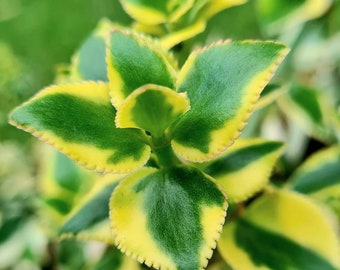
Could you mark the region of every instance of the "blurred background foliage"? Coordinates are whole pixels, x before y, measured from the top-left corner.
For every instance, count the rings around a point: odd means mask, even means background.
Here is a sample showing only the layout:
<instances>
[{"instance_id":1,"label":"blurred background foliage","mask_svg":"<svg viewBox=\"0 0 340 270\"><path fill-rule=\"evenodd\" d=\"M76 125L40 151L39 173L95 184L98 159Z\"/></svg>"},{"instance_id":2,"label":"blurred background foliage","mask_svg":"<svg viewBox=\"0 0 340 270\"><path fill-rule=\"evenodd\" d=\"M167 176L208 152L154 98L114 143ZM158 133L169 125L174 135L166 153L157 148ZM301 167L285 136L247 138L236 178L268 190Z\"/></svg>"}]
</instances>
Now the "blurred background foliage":
<instances>
[{"instance_id":1,"label":"blurred background foliage","mask_svg":"<svg viewBox=\"0 0 340 270\"><path fill-rule=\"evenodd\" d=\"M56 71L69 64L72 56L95 28L101 18L106 18L123 25L128 25L133 21L123 10L118 0L0 0L0 269L109 269L110 262L122 260L116 250L108 252L104 244L92 243L85 246L71 239L62 241L60 245L54 240L55 232L51 223L45 227L39 217L42 206L50 195L41 185L41 172L45 166L46 152L51 151L48 146L43 146L33 137L10 126L7 121L9 111L55 80ZM340 0L322 1L301 0L289 1L279 0L273 6L271 0L249 0L247 3L227 9L219 13L209 20L205 31L198 35L175 46L172 52L178 57L180 65L193 49L220 39L273 39L282 41L292 48L291 52L275 78L282 98L257 110L253 116L243 135L245 137L259 136L282 140L287 143L285 154L274 176L276 183L280 185L315 151L339 143L340 135L339 105L340 100ZM333 196L332 206L340 219L340 194ZM49 213L51 220L58 222L57 215ZM308 3L317 2L316 8L307 8ZM41 199L40 194L43 189L47 197ZM340 164L338 158L334 164ZM72 198L80 195L75 193ZM85 176L89 179L94 176Z\"/></svg>"}]
</instances>

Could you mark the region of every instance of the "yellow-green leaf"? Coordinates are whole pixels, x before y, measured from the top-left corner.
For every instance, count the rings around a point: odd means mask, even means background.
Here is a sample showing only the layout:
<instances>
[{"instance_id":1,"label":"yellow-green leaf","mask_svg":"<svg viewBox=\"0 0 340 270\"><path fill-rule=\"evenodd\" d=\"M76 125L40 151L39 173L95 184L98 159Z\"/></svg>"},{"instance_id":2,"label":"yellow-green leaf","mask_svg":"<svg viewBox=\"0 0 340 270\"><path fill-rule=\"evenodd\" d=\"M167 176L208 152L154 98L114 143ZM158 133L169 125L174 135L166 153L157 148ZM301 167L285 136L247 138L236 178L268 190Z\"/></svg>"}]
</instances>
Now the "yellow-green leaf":
<instances>
[{"instance_id":1,"label":"yellow-green leaf","mask_svg":"<svg viewBox=\"0 0 340 270\"><path fill-rule=\"evenodd\" d=\"M115 107L118 108L125 98L136 89L146 84L155 84L160 85L174 89L175 83L175 79L177 75L177 68L172 56L162 48L158 41L154 40L149 37L133 32L127 32L115 31L111 33L107 50L107 64L111 99Z\"/></svg>"},{"instance_id":2,"label":"yellow-green leaf","mask_svg":"<svg viewBox=\"0 0 340 270\"><path fill-rule=\"evenodd\" d=\"M215 178L225 191L228 197L229 202L239 202L247 199L263 188L268 183L270 174L275 163L282 151L282 143L278 142L261 139L238 139L220 158L212 162L205 170L208 174Z\"/></svg>"},{"instance_id":3,"label":"yellow-green leaf","mask_svg":"<svg viewBox=\"0 0 340 270\"><path fill-rule=\"evenodd\" d=\"M128 14L137 21L147 25L154 25L167 22L171 22L175 21L179 18L193 6L194 0L166 0L158 1L136 0L120 0L123 7Z\"/></svg>"},{"instance_id":4,"label":"yellow-green leaf","mask_svg":"<svg viewBox=\"0 0 340 270\"><path fill-rule=\"evenodd\" d=\"M262 270L318 269L329 270L335 270L340 268L340 255L339 238L337 234L337 229L323 209L316 205L305 196L289 191L277 191L275 190L257 199L243 214L240 218L235 221L228 223L225 227L218 245L219 250L223 258L231 265L233 269Z\"/></svg>"},{"instance_id":5,"label":"yellow-green leaf","mask_svg":"<svg viewBox=\"0 0 340 270\"><path fill-rule=\"evenodd\" d=\"M139 128L147 131L151 133L151 135L157 138L162 136L164 132L176 119L190 109L189 101L184 93L177 93L171 89L155 85L146 85L136 90L122 103L117 112L116 119L116 126L122 128Z\"/></svg>"},{"instance_id":6,"label":"yellow-green leaf","mask_svg":"<svg viewBox=\"0 0 340 270\"><path fill-rule=\"evenodd\" d=\"M26 103L14 110L10 117L10 122L17 127L29 132L52 145L86 168L102 172L126 172L135 170L145 164L149 158L150 154L150 148L144 141L144 136L140 131L132 129L119 129L115 127L114 121L116 113L110 102L108 85L104 83L87 82L78 84L51 86L40 92Z\"/></svg>"},{"instance_id":7,"label":"yellow-green leaf","mask_svg":"<svg viewBox=\"0 0 340 270\"><path fill-rule=\"evenodd\" d=\"M124 176L118 175L112 175L108 174L103 177L98 177L96 184L92 189L73 209L65 218L59 232L61 238L74 237L84 240L94 240L112 244L114 243L111 233L109 218L109 203L110 197L113 191L119 183L119 181Z\"/></svg>"},{"instance_id":8,"label":"yellow-green leaf","mask_svg":"<svg viewBox=\"0 0 340 270\"><path fill-rule=\"evenodd\" d=\"M286 30L299 24L309 20L314 19L324 14L328 10L333 0L301 0L297 1L285 0L256 0L255 4L260 21L270 33L276 33L282 30Z\"/></svg>"},{"instance_id":9,"label":"yellow-green leaf","mask_svg":"<svg viewBox=\"0 0 340 270\"><path fill-rule=\"evenodd\" d=\"M272 42L249 41L237 42L226 41L218 43L191 54L180 72L177 84L178 92L186 92L190 100L191 109L181 117L176 126L173 127L173 138L172 145L176 153L184 159L194 162L201 162L211 160L227 148L240 133L249 117L261 92L288 51L284 45Z\"/></svg>"},{"instance_id":10,"label":"yellow-green leaf","mask_svg":"<svg viewBox=\"0 0 340 270\"><path fill-rule=\"evenodd\" d=\"M282 96L278 101L281 109L309 135L317 138L323 141L330 142L334 137L333 131L331 127L333 121L332 117L334 113L330 104L327 104L325 97L322 92L302 85L293 85L286 94Z\"/></svg>"},{"instance_id":11,"label":"yellow-green leaf","mask_svg":"<svg viewBox=\"0 0 340 270\"><path fill-rule=\"evenodd\" d=\"M308 195L317 200L324 203L332 208L340 218L340 146L334 146L317 152L308 158L293 174L290 179L289 187L294 190Z\"/></svg>"},{"instance_id":12,"label":"yellow-green leaf","mask_svg":"<svg viewBox=\"0 0 340 270\"><path fill-rule=\"evenodd\" d=\"M197 270L205 268L215 246L220 233L221 227L224 222L227 204L224 196L211 178L197 169L189 167L173 167L168 169L158 170L154 168L145 168L129 176L115 189L110 202L110 216L115 243L121 251L137 260L155 268L174 270L179 269L188 269Z\"/></svg>"},{"instance_id":13,"label":"yellow-green leaf","mask_svg":"<svg viewBox=\"0 0 340 270\"><path fill-rule=\"evenodd\" d=\"M119 29L123 27L118 26L107 19L102 19L98 24L96 28L92 34L86 38L75 55L72 57L72 61L70 69L70 76L69 74L70 81L77 81L86 80L103 81L107 82L108 80L106 63L105 48L106 48L105 43L107 37L112 29Z\"/></svg>"}]
</instances>

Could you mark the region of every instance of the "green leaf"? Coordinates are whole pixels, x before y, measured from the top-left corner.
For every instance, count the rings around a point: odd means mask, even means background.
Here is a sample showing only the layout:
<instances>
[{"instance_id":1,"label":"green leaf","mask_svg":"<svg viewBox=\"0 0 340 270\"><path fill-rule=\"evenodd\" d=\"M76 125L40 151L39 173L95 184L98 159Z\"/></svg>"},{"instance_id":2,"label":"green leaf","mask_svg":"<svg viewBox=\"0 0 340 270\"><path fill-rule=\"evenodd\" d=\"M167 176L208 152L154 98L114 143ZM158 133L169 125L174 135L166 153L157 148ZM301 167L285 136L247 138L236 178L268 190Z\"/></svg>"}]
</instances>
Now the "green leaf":
<instances>
[{"instance_id":1,"label":"green leaf","mask_svg":"<svg viewBox=\"0 0 340 270\"><path fill-rule=\"evenodd\" d=\"M10 123L29 132L52 145L86 168L102 172L126 172L135 170L145 164L149 158L150 152L150 147L143 142L144 135L137 130L129 129L119 129L115 127L114 121L116 113L110 102L108 85L104 83L87 82L78 84L66 85L52 86L42 91L14 111L10 117Z\"/></svg>"},{"instance_id":2,"label":"green leaf","mask_svg":"<svg viewBox=\"0 0 340 270\"><path fill-rule=\"evenodd\" d=\"M257 103L256 106L256 110L261 109L271 104L275 101L284 93L285 90L286 89L281 86L274 84L270 84L266 86L261 93L260 98Z\"/></svg>"},{"instance_id":3,"label":"green leaf","mask_svg":"<svg viewBox=\"0 0 340 270\"><path fill-rule=\"evenodd\" d=\"M169 169L158 170L153 168L145 168L124 179L114 192L110 202L110 218L115 242L119 249L147 265L157 268L174 270L195 269L204 269L207 264L207 258L211 257L213 249L219 236L220 230L225 218L225 212L227 205L224 196L212 179L197 169L188 167L173 167Z\"/></svg>"},{"instance_id":4,"label":"green leaf","mask_svg":"<svg viewBox=\"0 0 340 270\"><path fill-rule=\"evenodd\" d=\"M331 207L337 214L340 218L340 165L340 146L334 146L317 152L308 158L293 174L290 179L289 187L294 190L301 193L307 194L318 201L322 202Z\"/></svg>"},{"instance_id":5,"label":"green leaf","mask_svg":"<svg viewBox=\"0 0 340 270\"><path fill-rule=\"evenodd\" d=\"M304 22L318 17L324 14L329 8L333 0L278 0L274 1L268 0L256 0L255 3L258 15L259 20L270 33L276 33L282 29L286 30L296 25Z\"/></svg>"},{"instance_id":6,"label":"green leaf","mask_svg":"<svg viewBox=\"0 0 340 270\"><path fill-rule=\"evenodd\" d=\"M98 179L97 183L89 193L89 194L82 199L65 219L59 231L60 237L64 238L67 237L77 237L78 239L89 240L95 240L113 244L113 239L110 232L109 211L109 203L110 197L113 191L117 186L122 176L106 175L104 179Z\"/></svg>"},{"instance_id":7,"label":"green leaf","mask_svg":"<svg viewBox=\"0 0 340 270\"><path fill-rule=\"evenodd\" d=\"M117 112L116 119L116 126L122 128L139 128L150 132L152 136L157 138L162 136L164 132L176 119L190 109L189 101L184 93L177 93L171 89L155 85L146 85L136 90L122 103Z\"/></svg>"},{"instance_id":8,"label":"green leaf","mask_svg":"<svg viewBox=\"0 0 340 270\"><path fill-rule=\"evenodd\" d=\"M331 118L332 114L331 109L327 104L324 97L321 92L302 85L293 85L289 90L287 94L282 96L278 101L281 109L294 121L309 135L327 142L331 141L333 136L330 125L332 120Z\"/></svg>"},{"instance_id":9,"label":"green leaf","mask_svg":"<svg viewBox=\"0 0 340 270\"><path fill-rule=\"evenodd\" d=\"M183 116L173 128L173 138L172 145L176 153L184 159L196 162L201 162L210 160L226 149L240 133L249 117L262 90L268 82L279 64L287 53L287 49L284 45L276 43L255 41L231 42L226 41L218 43L199 51L194 52L185 63L179 75L178 84L178 92L186 92L190 100L191 109Z\"/></svg>"},{"instance_id":10,"label":"green leaf","mask_svg":"<svg viewBox=\"0 0 340 270\"><path fill-rule=\"evenodd\" d=\"M275 163L282 151L283 144L279 142L265 140L263 139L250 139L246 140L238 139L223 155L223 156L209 164L209 165L204 171L216 179L217 183L221 185L227 194L229 202L239 202L248 199L263 188L268 183L270 174Z\"/></svg>"},{"instance_id":11,"label":"green leaf","mask_svg":"<svg viewBox=\"0 0 340 270\"><path fill-rule=\"evenodd\" d=\"M120 252L117 248L113 247L109 247L105 252L104 254L96 264L93 269L96 270L139 270L141 269L140 264L136 261L126 256Z\"/></svg>"},{"instance_id":12,"label":"green leaf","mask_svg":"<svg viewBox=\"0 0 340 270\"><path fill-rule=\"evenodd\" d=\"M224 229L218 247L223 258L235 269L259 270L272 269L279 270L300 269L319 270L317 269L330 270L335 270L340 268L340 249L336 226L332 223L323 209L313 203L306 197L302 195L288 191L277 191L275 190L257 199L243 214L240 218L227 224Z\"/></svg>"},{"instance_id":13,"label":"green leaf","mask_svg":"<svg viewBox=\"0 0 340 270\"><path fill-rule=\"evenodd\" d=\"M113 23L106 19L102 19L92 34L84 41L76 54L72 57L71 72L70 77L72 82L73 81L87 80L102 81L108 82L106 60L106 45L105 45L107 37L112 29L118 29L118 26L114 25Z\"/></svg>"},{"instance_id":14,"label":"green leaf","mask_svg":"<svg viewBox=\"0 0 340 270\"><path fill-rule=\"evenodd\" d=\"M160 85L174 89L176 74L176 64L172 58L160 45L157 41L143 35L132 32L125 32L115 31L111 33L109 45L106 53L107 57L107 65L111 91L110 92L112 102L117 109L125 98L136 89L146 84L155 84Z\"/></svg>"},{"instance_id":15,"label":"green leaf","mask_svg":"<svg viewBox=\"0 0 340 270\"><path fill-rule=\"evenodd\" d=\"M112 102L117 109L125 98L136 89L146 84L155 84L164 86L169 88L174 89L175 81L177 70L175 62L169 54L160 45L157 41L143 35L132 32L127 32L113 31L110 36L107 52L107 64L111 93Z\"/></svg>"},{"instance_id":16,"label":"green leaf","mask_svg":"<svg viewBox=\"0 0 340 270\"><path fill-rule=\"evenodd\" d=\"M195 0L166 0L158 1L136 0L120 0L121 3L126 12L134 19L137 21L147 25L153 25L162 23L175 21L191 8Z\"/></svg>"}]
</instances>

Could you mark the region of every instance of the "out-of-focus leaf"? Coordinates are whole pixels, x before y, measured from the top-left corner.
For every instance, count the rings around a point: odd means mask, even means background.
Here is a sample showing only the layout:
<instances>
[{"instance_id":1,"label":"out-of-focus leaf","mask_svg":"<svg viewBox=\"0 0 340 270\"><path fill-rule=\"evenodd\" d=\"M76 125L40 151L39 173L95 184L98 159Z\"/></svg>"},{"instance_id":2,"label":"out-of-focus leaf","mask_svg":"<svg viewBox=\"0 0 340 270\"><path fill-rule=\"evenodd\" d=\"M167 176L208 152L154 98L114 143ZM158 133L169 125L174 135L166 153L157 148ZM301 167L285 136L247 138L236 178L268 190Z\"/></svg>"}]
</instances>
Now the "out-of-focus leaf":
<instances>
[{"instance_id":1,"label":"out-of-focus leaf","mask_svg":"<svg viewBox=\"0 0 340 270\"><path fill-rule=\"evenodd\" d=\"M309 199L303 195L288 191L278 191L274 190L259 198L249 206L239 219L226 224L218 246L220 252L224 259L235 269L260 270L273 269L277 270L300 269L311 269L335 270L340 268L340 248L337 227L325 212L320 207L316 205Z\"/></svg>"},{"instance_id":2,"label":"out-of-focus leaf","mask_svg":"<svg viewBox=\"0 0 340 270\"><path fill-rule=\"evenodd\" d=\"M309 195L313 198L324 203L332 208L337 214L340 219L340 146L334 146L327 149L317 152L306 160L293 174L290 179L289 187L295 191Z\"/></svg>"},{"instance_id":3,"label":"out-of-focus leaf","mask_svg":"<svg viewBox=\"0 0 340 270\"><path fill-rule=\"evenodd\" d=\"M102 177L96 181L97 183L85 197L77 203L70 213L64 220L59 232L62 238L69 237L74 237L85 240L95 240L107 243L113 244L113 239L110 232L109 211L109 202L111 194L118 184L118 180L123 177L120 175L113 175L107 174L106 176Z\"/></svg>"},{"instance_id":4,"label":"out-of-focus leaf","mask_svg":"<svg viewBox=\"0 0 340 270\"><path fill-rule=\"evenodd\" d=\"M332 3L332 0L278 0L274 1L268 0L255 0L259 20L263 24L264 28L270 33L275 33L290 29L304 22L321 16L328 10Z\"/></svg>"},{"instance_id":5,"label":"out-of-focus leaf","mask_svg":"<svg viewBox=\"0 0 340 270\"><path fill-rule=\"evenodd\" d=\"M205 169L207 173L216 179L218 184L222 186L228 197L229 202L239 202L248 199L263 188L268 183L270 174L278 157L282 151L283 144L279 142L263 140L264 139L250 139L246 140L238 139L222 156L208 165Z\"/></svg>"},{"instance_id":6,"label":"out-of-focus leaf","mask_svg":"<svg viewBox=\"0 0 340 270\"><path fill-rule=\"evenodd\" d=\"M282 95L278 101L281 109L309 135L326 142L331 142L335 136L332 125L333 119L335 112L331 105L328 105L323 93L317 90L301 85L293 85L285 95Z\"/></svg>"}]
</instances>

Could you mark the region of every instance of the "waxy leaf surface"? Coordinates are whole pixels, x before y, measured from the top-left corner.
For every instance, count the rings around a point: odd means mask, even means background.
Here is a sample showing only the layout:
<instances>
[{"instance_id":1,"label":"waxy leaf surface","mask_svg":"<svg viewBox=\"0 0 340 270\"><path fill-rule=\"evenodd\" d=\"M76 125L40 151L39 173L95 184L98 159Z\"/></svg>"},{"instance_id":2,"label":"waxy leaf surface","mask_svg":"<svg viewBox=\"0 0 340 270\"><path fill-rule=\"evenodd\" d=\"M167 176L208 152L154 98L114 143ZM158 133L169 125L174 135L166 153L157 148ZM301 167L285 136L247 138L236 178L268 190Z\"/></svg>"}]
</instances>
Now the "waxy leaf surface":
<instances>
[{"instance_id":1,"label":"waxy leaf surface","mask_svg":"<svg viewBox=\"0 0 340 270\"><path fill-rule=\"evenodd\" d=\"M157 41L145 36L131 32L125 32L115 31L111 33L107 50L107 61L108 75L110 83L110 94L114 105L117 109L125 98L136 89L146 84L155 84L164 86L173 89L175 85L176 71L176 65L171 57L160 45Z\"/></svg>"},{"instance_id":2,"label":"waxy leaf surface","mask_svg":"<svg viewBox=\"0 0 340 270\"><path fill-rule=\"evenodd\" d=\"M282 150L282 143L273 141L269 141L262 139L250 139L246 140L238 139L222 156L222 157L212 162L205 170L206 172L217 180L218 184L222 186L228 197L228 202L239 202L247 199L263 188L268 182L270 174L274 165Z\"/></svg>"},{"instance_id":3,"label":"waxy leaf surface","mask_svg":"<svg viewBox=\"0 0 340 270\"><path fill-rule=\"evenodd\" d=\"M221 42L191 54L180 72L177 87L179 92L186 92L190 100L190 109L178 122L173 128L173 138L172 145L176 153L182 158L195 162L201 162L210 160L226 149L240 133L249 117L262 90L272 76L278 65L287 53L287 48L281 44L270 42L245 41L247 42Z\"/></svg>"},{"instance_id":4,"label":"waxy leaf surface","mask_svg":"<svg viewBox=\"0 0 340 270\"><path fill-rule=\"evenodd\" d=\"M112 106L110 102L108 85L104 83L87 82L78 84L53 86L45 89L13 112L10 119L11 123L16 126L29 132L43 140L51 144L77 162L87 168L102 172L125 172L132 171L140 167L146 163L150 155L150 147L143 142L143 134L134 129L120 129L116 128L114 122L116 111Z\"/></svg>"},{"instance_id":5,"label":"waxy leaf surface","mask_svg":"<svg viewBox=\"0 0 340 270\"><path fill-rule=\"evenodd\" d=\"M221 227L224 222L227 204L224 196L211 178L197 169L189 167L173 167L169 169L158 170L154 168L145 168L129 176L115 189L110 202L110 217L112 225L113 234L116 244L124 253L133 257L149 266L157 268L174 270L199 269L206 267L208 258L210 258L220 233Z\"/></svg>"},{"instance_id":6,"label":"waxy leaf surface","mask_svg":"<svg viewBox=\"0 0 340 270\"><path fill-rule=\"evenodd\" d=\"M189 101L185 94L186 93L177 93L171 89L155 85L146 85L136 90L122 103L117 112L116 119L116 126L122 128L139 128L150 132L153 136L157 138L163 135L165 130L181 115L190 109Z\"/></svg>"},{"instance_id":7,"label":"waxy leaf surface","mask_svg":"<svg viewBox=\"0 0 340 270\"><path fill-rule=\"evenodd\" d=\"M335 270L340 268L340 253L339 240L336 227L322 209L306 197L302 195L289 191L273 191L255 200L239 219L227 224L224 229L218 245L219 250L222 256L234 269L261 270L271 269L280 270L302 269L319 270L317 269L330 270Z\"/></svg>"}]
</instances>

